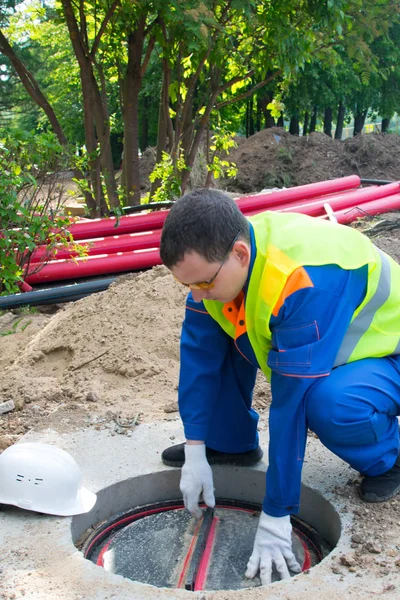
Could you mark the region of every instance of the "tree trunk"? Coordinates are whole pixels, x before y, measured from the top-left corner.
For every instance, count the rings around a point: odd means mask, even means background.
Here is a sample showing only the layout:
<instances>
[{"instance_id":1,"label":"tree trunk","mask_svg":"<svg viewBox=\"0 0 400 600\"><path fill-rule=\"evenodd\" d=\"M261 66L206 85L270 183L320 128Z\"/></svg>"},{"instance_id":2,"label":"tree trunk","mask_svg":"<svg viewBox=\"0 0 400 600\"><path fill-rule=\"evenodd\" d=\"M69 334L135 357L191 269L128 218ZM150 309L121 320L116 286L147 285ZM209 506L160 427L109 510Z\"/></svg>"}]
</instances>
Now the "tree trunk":
<instances>
[{"instance_id":1,"label":"tree trunk","mask_svg":"<svg viewBox=\"0 0 400 600\"><path fill-rule=\"evenodd\" d=\"M316 131L316 127L318 115L318 107L316 106L314 106L313 111L310 122L309 132L310 134Z\"/></svg>"},{"instance_id":2,"label":"tree trunk","mask_svg":"<svg viewBox=\"0 0 400 600\"><path fill-rule=\"evenodd\" d=\"M249 130L250 132L250 103L248 98L246 101L246 127L245 125L246 133L246 137L247 139L250 135Z\"/></svg>"},{"instance_id":3,"label":"tree trunk","mask_svg":"<svg viewBox=\"0 0 400 600\"><path fill-rule=\"evenodd\" d=\"M306 136L308 131L309 119L309 113L310 112L306 111L304 116L303 131L303 136Z\"/></svg>"},{"instance_id":4,"label":"tree trunk","mask_svg":"<svg viewBox=\"0 0 400 600\"><path fill-rule=\"evenodd\" d=\"M186 170L182 173L181 184L181 189L183 195L190 179L190 171L193 166L201 140L205 131L208 126L211 113L214 107L217 98L221 90L216 82L211 90L210 97L205 111L201 118L200 122L197 128L191 145L189 154L185 156ZM213 79L217 82L219 81L219 77L215 76Z\"/></svg>"},{"instance_id":5,"label":"tree trunk","mask_svg":"<svg viewBox=\"0 0 400 600\"><path fill-rule=\"evenodd\" d=\"M256 130L258 133L261 129L261 125L262 109L261 103L259 98L257 98L256 105L256 123L255 128L256 126Z\"/></svg>"},{"instance_id":6,"label":"tree trunk","mask_svg":"<svg viewBox=\"0 0 400 600\"><path fill-rule=\"evenodd\" d=\"M382 118L381 132L384 133L388 133L390 124L390 117L384 117L386 118Z\"/></svg>"},{"instance_id":7,"label":"tree trunk","mask_svg":"<svg viewBox=\"0 0 400 600\"><path fill-rule=\"evenodd\" d=\"M167 93L167 89L163 81L163 84L161 90L160 99L158 121L158 132L156 154L156 163L160 162L162 158L162 153L166 150L167 140L168 136L167 131L166 108L167 102L165 98L165 94ZM150 196L150 200L154 195L155 191L157 190L160 185L160 180L158 179L151 183Z\"/></svg>"},{"instance_id":8,"label":"tree trunk","mask_svg":"<svg viewBox=\"0 0 400 600\"><path fill-rule=\"evenodd\" d=\"M81 79L82 88L84 123L85 141L86 148L89 158L89 179L92 193L90 199L85 199L89 210L90 216L95 217L99 217L106 213L106 208L101 186L100 167L100 159L96 152L97 146L97 142L92 112L91 87L85 77Z\"/></svg>"},{"instance_id":9,"label":"tree trunk","mask_svg":"<svg viewBox=\"0 0 400 600\"><path fill-rule=\"evenodd\" d=\"M324 133L330 137L332 138L332 108L329 107L325 109L324 114Z\"/></svg>"},{"instance_id":10,"label":"tree trunk","mask_svg":"<svg viewBox=\"0 0 400 600\"><path fill-rule=\"evenodd\" d=\"M355 136L362 133L362 130L364 126L368 110L360 111L357 107L354 117L354 123L353 136Z\"/></svg>"},{"instance_id":11,"label":"tree trunk","mask_svg":"<svg viewBox=\"0 0 400 600\"><path fill-rule=\"evenodd\" d=\"M266 109L265 112L264 116L265 124L265 128L270 128L275 127L275 120L271 113L272 112L268 109Z\"/></svg>"},{"instance_id":12,"label":"tree trunk","mask_svg":"<svg viewBox=\"0 0 400 600\"><path fill-rule=\"evenodd\" d=\"M300 126L299 121L297 117L292 116L290 120L289 131L290 134L294 135L299 136L300 130Z\"/></svg>"},{"instance_id":13,"label":"tree trunk","mask_svg":"<svg viewBox=\"0 0 400 600\"><path fill-rule=\"evenodd\" d=\"M136 205L140 204L139 150L138 142L139 138L139 94L141 86L141 65L144 37L145 18L142 18L139 22L136 30L128 36L128 62L125 77L123 83L123 108L124 130L124 171L125 177L124 184L127 202L128 205Z\"/></svg>"},{"instance_id":14,"label":"tree trunk","mask_svg":"<svg viewBox=\"0 0 400 600\"><path fill-rule=\"evenodd\" d=\"M272 116L270 111L267 107L269 103L273 101L273 92L266 90L261 90L259 93L261 106L264 118L264 128L270 128L275 126L275 120Z\"/></svg>"},{"instance_id":15,"label":"tree trunk","mask_svg":"<svg viewBox=\"0 0 400 600\"><path fill-rule=\"evenodd\" d=\"M254 135L255 131L254 122L254 96L250 96L248 103L249 109L249 136L250 136Z\"/></svg>"},{"instance_id":16,"label":"tree trunk","mask_svg":"<svg viewBox=\"0 0 400 600\"><path fill-rule=\"evenodd\" d=\"M189 97L191 98L186 98L186 105L185 110L183 115L184 120L182 124L182 128L180 132L176 129L175 133L176 137L174 146L175 150L175 155L178 151L179 141L181 144L181 148L184 156L187 156L190 150L191 142L193 138L193 106L194 94ZM179 140L179 133L181 138ZM168 93L167 96L168 99Z\"/></svg>"},{"instance_id":17,"label":"tree trunk","mask_svg":"<svg viewBox=\"0 0 400 600\"><path fill-rule=\"evenodd\" d=\"M267 108L267 104L266 103L263 107L264 118L265 124L265 128L271 128L275 126L275 120L271 113L271 111ZM269 92L267 97L268 103L272 101L273 99L273 93Z\"/></svg>"},{"instance_id":18,"label":"tree trunk","mask_svg":"<svg viewBox=\"0 0 400 600\"><path fill-rule=\"evenodd\" d=\"M93 69L94 57L87 45L87 34L85 26L85 22L81 22L82 31L78 25L71 0L62 0L63 10L69 32L70 38L80 69L80 74L82 85L82 93L87 93L90 89L90 99L84 100L84 109L88 110L89 101L92 103L88 117L93 116L100 147L100 161L107 191L109 204L113 207L118 206L118 200L110 141L110 126L107 107L103 103L101 92L97 83ZM118 4L118 0L115 0L109 10L105 19L109 19ZM101 197L96 196L97 207L102 203ZM97 193L99 193L99 187L97 183Z\"/></svg>"},{"instance_id":19,"label":"tree trunk","mask_svg":"<svg viewBox=\"0 0 400 600\"><path fill-rule=\"evenodd\" d=\"M280 115L277 121L277 127L284 128L284 116L282 115Z\"/></svg>"},{"instance_id":20,"label":"tree trunk","mask_svg":"<svg viewBox=\"0 0 400 600\"><path fill-rule=\"evenodd\" d=\"M91 65L87 72L83 76L89 79L90 83L92 104L90 111L93 116L96 130L97 138L99 142L100 150L100 160L101 170L105 185L110 206L116 208L119 204L116 187L115 176L110 140L110 127L107 108L103 105L101 96ZM101 195L97 202L103 205L103 200Z\"/></svg>"},{"instance_id":21,"label":"tree trunk","mask_svg":"<svg viewBox=\"0 0 400 600\"><path fill-rule=\"evenodd\" d=\"M341 101L338 108L337 120L335 132L335 139L341 140L343 135L344 119L346 110L344 105Z\"/></svg>"},{"instance_id":22,"label":"tree trunk","mask_svg":"<svg viewBox=\"0 0 400 600\"><path fill-rule=\"evenodd\" d=\"M140 110L140 105L139 108L141 115L140 123L139 146L143 152L149 145L149 112L151 103L149 97L145 96L142 102L142 110Z\"/></svg>"}]
</instances>

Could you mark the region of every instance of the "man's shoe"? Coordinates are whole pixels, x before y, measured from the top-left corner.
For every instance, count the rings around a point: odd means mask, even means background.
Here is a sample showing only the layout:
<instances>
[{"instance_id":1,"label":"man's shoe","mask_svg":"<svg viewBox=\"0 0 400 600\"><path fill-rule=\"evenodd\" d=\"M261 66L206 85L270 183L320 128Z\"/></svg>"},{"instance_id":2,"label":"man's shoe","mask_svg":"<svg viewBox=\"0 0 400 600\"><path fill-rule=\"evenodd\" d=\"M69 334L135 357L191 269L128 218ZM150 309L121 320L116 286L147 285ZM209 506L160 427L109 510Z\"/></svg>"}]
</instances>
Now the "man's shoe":
<instances>
[{"instance_id":1,"label":"man's shoe","mask_svg":"<svg viewBox=\"0 0 400 600\"><path fill-rule=\"evenodd\" d=\"M400 492L400 458L398 458L394 466L386 472L380 475L373 477L365 477L361 483L360 488L360 495L362 499L367 502L382 502L390 499Z\"/></svg>"},{"instance_id":2,"label":"man's shoe","mask_svg":"<svg viewBox=\"0 0 400 600\"><path fill-rule=\"evenodd\" d=\"M239 453L225 453L214 450L210 448L206 447L206 456L210 465L217 464L224 465L247 466L251 466L257 464L262 458L263 452L259 445L256 449L247 452ZM184 447L184 443L178 445L172 446L164 450L162 454L162 460L164 464L174 467L182 467L185 461Z\"/></svg>"}]
</instances>

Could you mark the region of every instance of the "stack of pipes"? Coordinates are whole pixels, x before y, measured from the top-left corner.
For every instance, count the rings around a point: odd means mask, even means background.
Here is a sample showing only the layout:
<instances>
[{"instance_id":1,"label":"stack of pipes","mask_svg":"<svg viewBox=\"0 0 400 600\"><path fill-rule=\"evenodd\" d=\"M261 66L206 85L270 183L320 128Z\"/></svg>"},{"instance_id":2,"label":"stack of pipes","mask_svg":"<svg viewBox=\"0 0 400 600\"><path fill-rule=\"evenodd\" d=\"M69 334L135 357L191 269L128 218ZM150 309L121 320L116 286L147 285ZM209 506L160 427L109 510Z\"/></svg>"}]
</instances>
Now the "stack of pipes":
<instances>
[{"instance_id":1,"label":"stack of pipes","mask_svg":"<svg viewBox=\"0 0 400 600\"><path fill-rule=\"evenodd\" d=\"M46 247L40 247L33 253L30 273L26 278L26 284L37 284L45 282L64 280L74 280L98 275L145 269L160 264L159 248L162 226L169 211L165 211L91 220L81 220L71 224L70 231L74 240L85 247L88 255L84 257L77 256L77 252L61 246L55 258L47 263L43 268L36 272L39 262L43 260L46 254ZM239 198L236 201L241 211L248 217L265 210L302 213L319 218L328 218L335 222L347 224L361 217L400 209L400 182L372 186L360 188L360 177L352 176L286 189L261 193Z\"/></svg>"}]
</instances>

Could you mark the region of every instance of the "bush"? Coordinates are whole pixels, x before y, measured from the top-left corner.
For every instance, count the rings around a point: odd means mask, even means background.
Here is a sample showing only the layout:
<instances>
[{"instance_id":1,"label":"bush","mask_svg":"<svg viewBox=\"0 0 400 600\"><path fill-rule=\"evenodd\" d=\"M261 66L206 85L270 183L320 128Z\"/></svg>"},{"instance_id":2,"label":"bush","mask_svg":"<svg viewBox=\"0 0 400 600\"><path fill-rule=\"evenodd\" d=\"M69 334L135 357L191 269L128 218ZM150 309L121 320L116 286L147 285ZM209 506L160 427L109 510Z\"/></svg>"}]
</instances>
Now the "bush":
<instances>
[{"instance_id":1,"label":"bush","mask_svg":"<svg viewBox=\"0 0 400 600\"><path fill-rule=\"evenodd\" d=\"M0 130L0 295L11 294L19 291L19 284L23 281L26 274L36 272L54 256L59 245L70 246L72 240L68 233L67 228L72 221L68 218L60 215L63 190L59 187L55 173L62 168L66 158L64 151L54 136L48 133L38 134L7 130ZM45 254L39 263L31 264L32 254L38 246L45 246Z\"/></svg>"}]
</instances>

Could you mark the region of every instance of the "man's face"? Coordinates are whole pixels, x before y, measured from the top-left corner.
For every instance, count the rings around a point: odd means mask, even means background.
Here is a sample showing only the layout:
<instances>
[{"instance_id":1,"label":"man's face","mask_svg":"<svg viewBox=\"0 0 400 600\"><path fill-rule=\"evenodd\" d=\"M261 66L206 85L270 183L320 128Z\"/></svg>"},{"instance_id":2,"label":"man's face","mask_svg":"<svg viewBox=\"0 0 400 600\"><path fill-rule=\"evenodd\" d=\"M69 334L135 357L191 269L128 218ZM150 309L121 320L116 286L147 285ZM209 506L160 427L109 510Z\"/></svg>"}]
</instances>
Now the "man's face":
<instances>
[{"instance_id":1,"label":"man's face","mask_svg":"<svg viewBox=\"0 0 400 600\"><path fill-rule=\"evenodd\" d=\"M246 281L250 262L250 248L248 244L238 239L233 246L228 256L224 262L209 262L203 257L196 252L186 253L183 260L172 267L171 272L178 281L189 286L192 291L192 295L195 302L200 302L205 299L208 300L216 300L224 303L232 301L241 291ZM196 289L195 285L201 283L206 282L212 279L218 270L220 269L214 281L212 289ZM194 287L190 287L193 283Z\"/></svg>"}]
</instances>

